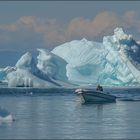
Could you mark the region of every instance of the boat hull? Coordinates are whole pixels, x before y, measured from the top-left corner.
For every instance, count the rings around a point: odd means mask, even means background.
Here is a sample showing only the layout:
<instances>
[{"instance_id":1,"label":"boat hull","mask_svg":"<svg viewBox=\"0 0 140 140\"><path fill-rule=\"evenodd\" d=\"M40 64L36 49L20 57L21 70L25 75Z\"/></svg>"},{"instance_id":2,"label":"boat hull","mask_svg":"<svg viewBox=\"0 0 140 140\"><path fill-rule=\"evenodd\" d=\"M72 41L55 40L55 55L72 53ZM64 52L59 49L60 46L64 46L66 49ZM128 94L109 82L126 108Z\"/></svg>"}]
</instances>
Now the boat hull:
<instances>
[{"instance_id":1,"label":"boat hull","mask_svg":"<svg viewBox=\"0 0 140 140\"><path fill-rule=\"evenodd\" d=\"M102 92L98 91L83 90L82 92L82 90L76 93L81 96L82 102L83 103L108 103L115 102L116 101L116 97L112 95Z\"/></svg>"}]
</instances>

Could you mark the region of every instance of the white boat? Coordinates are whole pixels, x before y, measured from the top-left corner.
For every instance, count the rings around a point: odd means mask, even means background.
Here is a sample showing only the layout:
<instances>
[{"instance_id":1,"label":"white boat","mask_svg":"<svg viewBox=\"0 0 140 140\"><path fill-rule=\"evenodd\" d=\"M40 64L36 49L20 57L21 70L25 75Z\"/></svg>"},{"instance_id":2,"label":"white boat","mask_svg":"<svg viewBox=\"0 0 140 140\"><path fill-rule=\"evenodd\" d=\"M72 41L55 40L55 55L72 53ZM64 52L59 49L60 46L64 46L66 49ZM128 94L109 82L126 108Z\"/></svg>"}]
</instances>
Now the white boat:
<instances>
[{"instance_id":1,"label":"white boat","mask_svg":"<svg viewBox=\"0 0 140 140\"><path fill-rule=\"evenodd\" d=\"M76 89L78 90L75 90L75 92L78 96L79 94L82 99L82 102L85 103L106 103L115 102L116 100L116 96L111 95L108 93L102 92L104 91L92 90L80 89Z\"/></svg>"}]
</instances>

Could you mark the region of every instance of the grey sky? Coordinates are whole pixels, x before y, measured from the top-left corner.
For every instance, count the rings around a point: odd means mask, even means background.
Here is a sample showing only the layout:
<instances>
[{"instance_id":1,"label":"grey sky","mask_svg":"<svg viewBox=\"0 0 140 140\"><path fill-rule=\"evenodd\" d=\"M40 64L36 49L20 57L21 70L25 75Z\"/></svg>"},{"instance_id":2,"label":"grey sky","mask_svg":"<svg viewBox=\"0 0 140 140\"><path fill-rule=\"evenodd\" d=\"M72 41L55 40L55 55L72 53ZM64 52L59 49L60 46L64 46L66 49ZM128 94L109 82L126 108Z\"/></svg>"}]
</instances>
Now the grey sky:
<instances>
[{"instance_id":1,"label":"grey sky","mask_svg":"<svg viewBox=\"0 0 140 140\"><path fill-rule=\"evenodd\" d=\"M119 14L121 14L126 11L129 10L134 10L140 12L139 10L140 6L140 2L138 1L86 1L75 1L77 2L69 1L66 2L62 1L52 1L54 2L48 1L18 1L20 2L14 1L0 1L0 16L1 18L0 23L4 23L13 22L21 16L25 16L26 15L44 17L55 18L61 22L66 22L75 17L77 17L81 16L87 18L93 18L98 12L107 11L113 11Z\"/></svg>"}]
</instances>

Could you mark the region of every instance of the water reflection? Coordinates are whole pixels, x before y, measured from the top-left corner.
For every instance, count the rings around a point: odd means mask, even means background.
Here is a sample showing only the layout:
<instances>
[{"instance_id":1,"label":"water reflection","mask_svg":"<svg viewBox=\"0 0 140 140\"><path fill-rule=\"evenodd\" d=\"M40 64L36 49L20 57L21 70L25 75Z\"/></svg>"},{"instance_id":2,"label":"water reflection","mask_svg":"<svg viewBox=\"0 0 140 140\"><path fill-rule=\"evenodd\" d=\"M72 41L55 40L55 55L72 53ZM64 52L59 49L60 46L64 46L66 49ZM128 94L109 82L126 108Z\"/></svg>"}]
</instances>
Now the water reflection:
<instances>
[{"instance_id":1,"label":"water reflection","mask_svg":"<svg viewBox=\"0 0 140 140\"><path fill-rule=\"evenodd\" d=\"M100 120L103 116L103 104L98 104L97 107L97 116Z\"/></svg>"},{"instance_id":2,"label":"water reflection","mask_svg":"<svg viewBox=\"0 0 140 140\"><path fill-rule=\"evenodd\" d=\"M140 102L127 102L117 101L116 103L104 104L92 104L84 105L79 102L79 98L76 96L70 95L72 96L34 96L12 97L1 97L0 100L1 105L6 107L11 112L16 116L16 121L10 126L6 125L0 125L0 138L24 138L30 139L37 138L42 139L40 138L45 138L52 139L50 138L58 139L58 138L62 139L69 138L87 139L89 138L100 139L107 138L105 139L118 138L136 138L140 137L139 131L140 125L139 120L140 116L139 105L140 107Z\"/></svg>"}]
</instances>

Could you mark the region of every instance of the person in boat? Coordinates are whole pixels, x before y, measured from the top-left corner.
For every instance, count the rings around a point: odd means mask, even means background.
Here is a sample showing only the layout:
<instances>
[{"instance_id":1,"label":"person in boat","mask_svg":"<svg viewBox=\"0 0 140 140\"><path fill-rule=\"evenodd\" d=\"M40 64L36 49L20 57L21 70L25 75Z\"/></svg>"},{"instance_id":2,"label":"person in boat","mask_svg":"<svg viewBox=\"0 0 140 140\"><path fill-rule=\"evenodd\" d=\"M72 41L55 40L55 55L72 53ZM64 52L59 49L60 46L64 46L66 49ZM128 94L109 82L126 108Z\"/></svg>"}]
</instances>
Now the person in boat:
<instances>
[{"instance_id":1,"label":"person in boat","mask_svg":"<svg viewBox=\"0 0 140 140\"><path fill-rule=\"evenodd\" d=\"M96 89L96 90L101 91L103 91L103 87L98 84L97 88Z\"/></svg>"}]
</instances>

